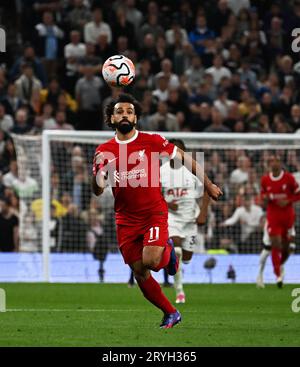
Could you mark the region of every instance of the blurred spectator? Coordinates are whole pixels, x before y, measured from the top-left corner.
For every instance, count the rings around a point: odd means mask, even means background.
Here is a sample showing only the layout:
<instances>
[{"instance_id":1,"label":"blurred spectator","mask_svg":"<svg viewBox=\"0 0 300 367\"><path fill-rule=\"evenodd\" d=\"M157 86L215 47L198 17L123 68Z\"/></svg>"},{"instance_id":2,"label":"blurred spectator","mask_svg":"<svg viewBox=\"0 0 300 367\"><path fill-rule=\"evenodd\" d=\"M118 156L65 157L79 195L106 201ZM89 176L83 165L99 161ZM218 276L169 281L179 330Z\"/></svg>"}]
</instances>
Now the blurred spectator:
<instances>
[{"instance_id":1,"label":"blurred spectator","mask_svg":"<svg viewBox=\"0 0 300 367\"><path fill-rule=\"evenodd\" d=\"M12 133L19 134L28 134L31 129L31 127L28 122L28 114L26 110L22 108L21 108L16 111L15 118L14 126L11 130Z\"/></svg>"},{"instance_id":2,"label":"blurred spectator","mask_svg":"<svg viewBox=\"0 0 300 367\"><path fill-rule=\"evenodd\" d=\"M54 110L52 104L48 103L45 103L42 108L42 112L40 117L43 119L43 124L45 129L54 129L56 125L56 122L53 116L54 112Z\"/></svg>"},{"instance_id":3,"label":"blurred spectator","mask_svg":"<svg viewBox=\"0 0 300 367\"><path fill-rule=\"evenodd\" d=\"M150 116L149 120L149 124L147 130L154 131L179 131L179 124L176 118L176 116L168 112L168 107L166 102L160 101L158 104L157 108L157 112Z\"/></svg>"},{"instance_id":4,"label":"blurred spectator","mask_svg":"<svg viewBox=\"0 0 300 367\"><path fill-rule=\"evenodd\" d=\"M81 32L87 22L90 21L91 17L91 13L84 0L73 0L72 3L73 6L71 10L67 15L67 20L69 24L70 29L75 29Z\"/></svg>"},{"instance_id":5,"label":"blurred spectator","mask_svg":"<svg viewBox=\"0 0 300 367\"><path fill-rule=\"evenodd\" d=\"M191 125L191 131L199 132L200 131L204 131L209 125L210 127L212 123L211 114L211 108L209 104L205 102L202 102L199 106L192 104L190 105L190 109L192 113L190 127Z\"/></svg>"},{"instance_id":6,"label":"blurred spectator","mask_svg":"<svg viewBox=\"0 0 300 367\"><path fill-rule=\"evenodd\" d=\"M84 39L85 43L91 43L95 45L97 42L98 37L102 34L106 34L108 39L108 41L109 45L112 41L112 33L111 28L109 24L103 21L103 14L101 9L96 7L93 11L92 16L92 21L85 24L84 29Z\"/></svg>"},{"instance_id":7,"label":"blurred spectator","mask_svg":"<svg viewBox=\"0 0 300 367\"><path fill-rule=\"evenodd\" d=\"M223 66L223 59L221 55L216 55L213 60L213 66L209 67L205 72L212 75L214 84L217 85L218 85L223 77L226 77L231 78L231 73L229 69L227 67Z\"/></svg>"},{"instance_id":8,"label":"blurred spectator","mask_svg":"<svg viewBox=\"0 0 300 367\"><path fill-rule=\"evenodd\" d=\"M221 89L218 93L218 97L214 102L214 106L221 114L224 119L226 119L228 115L230 108L234 103L234 102L228 99L228 94L226 90L225 89Z\"/></svg>"},{"instance_id":9,"label":"blurred spectator","mask_svg":"<svg viewBox=\"0 0 300 367\"><path fill-rule=\"evenodd\" d=\"M144 37L148 34L152 35L155 41L157 40L159 36L164 35L164 30L163 28L158 21L158 15L153 13L154 14L148 14L146 22L141 26L141 27L139 31L139 42L140 46L142 46Z\"/></svg>"},{"instance_id":10,"label":"blurred spectator","mask_svg":"<svg viewBox=\"0 0 300 367\"><path fill-rule=\"evenodd\" d=\"M138 38L141 24L142 24L143 19L143 15L141 11L136 8L136 1L134 0L127 0L125 1L126 9L126 17L128 21L132 24L133 24L135 30L135 34L136 38Z\"/></svg>"},{"instance_id":11,"label":"blurred spectator","mask_svg":"<svg viewBox=\"0 0 300 367\"><path fill-rule=\"evenodd\" d=\"M232 13L232 12L228 5L228 1L226 0L218 0L217 3L217 7L213 7L212 11L211 12L211 18L209 22L211 28L215 31L217 35L220 35L221 33L222 28L226 26L228 23L229 18Z\"/></svg>"},{"instance_id":12,"label":"blurred spectator","mask_svg":"<svg viewBox=\"0 0 300 367\"><path fill-rule=\"evenodd\" d=\"M84 73L84 76L78 80L75 87L76 95L76 99L78 104L79 110L79 120L77 128L80 130L100 130L102 126L102 120L100 110L102 100L100 87L104 86L102 80L98 77L94 75L94 69L92 65L88 65L82 68L82 72Z\"/></svg>"},{"instance_id":13,"label":"blurred spectator","mask_svg":"<svg viewBox=\"0 0 300 367\"><path fill-rule=\"evenodd\" d=\"M221 225L224 226L231 226L240 223L241 233L240 237L239 252L257 252L253 244L258 242L261 237L262 233L264 212L260 206L254 204L251 197L246 196L243 201L243 205L236 208L232 216L226 219Z\"/></svg>"},{"instance_id":14,"label":"blurred spectator","mask_svg":"<svg viewBox=\"0 0 300 367\"><path fill-rule=\"evenodd\" d=\"M74 130L73 126L66 121L66 116L65 112L61 111L57 111L55 117L56 124L53 127L53 129L64 130Z\"/></svg>"},{"instance_id":15,"label":"blurred spectator","mask_svg":"<svg viewBox=\"0 0 300 367\"><path fill-rule=\"evenodd\" d=\"M2 181L4 186L10 188L13 186L13 182L18 178L18 170L17 161L13 160L11 160L9 166L9 171L5 174L3 176Z\"/></svg>"},{"instance_id":16,"label":"blurred spectator","mask_svg":"<svg viewBox=\"0 0 300 367\"><path fill-rule=\"evenodd\" d=\"M16 87L14 83L10 83L7 88L7 93L5 97L3 99L1 103L4 105L6 113L9 115L14 116L16 111L20 108L22 104L22 100L17 96L17 91Z\"/></svg>"},{"instance_id":17,"label":"blurred spectator","mask_svg":"<svg viewBox=\"0 0 300 367\"><path fill-rule=\"evenodd\" d=\"M68 207L68 211L66 215L62 217L59 226L58 231L59 235L57 241L57 252L88 252L87 241L87 226L85 222L80 218L79 211L75 204L70 204Z\"/></svg>"},{"instance_id":18,"label":"blurred spectator","mask_svg":"<svg viewBox=\"0 0 300 367\"><path fill-rule=\"evenodd\" d=\"M164 74L160 74L156 79L157 79L157 87L152 93L153 96L159 101L161 101L165 102L169 98L168 79Z\"/></svg>"},{"instance_id":19,"label":"blurred spectator","mask_svg":"<svg viewBox=\"0 0 300 367\"><path fill-rule=\"evenodd\" d=\"M19 247L19 221L17 217L12 213L10 206L10 201L7 199L1 199L0 202L0 252L9 252L18 251Z\"/></svg>"},{"instance_id":20,"label":"blurred spectator","mask_svg":"<svg viewBox=\"0 0 300 367\"><path fill-rule=\"evenodd\" d=\"M221 114L218 109L214 107L213 109L212 107L212 122L209 126L204 129L204 132L209 132L213 133L222 132L228 132L230 131L229 128L224 125L224 120Z\"/></svg>"},{"instance_id":21,"label":"blurred spectator","mask_svg":"<svg viewBox=\"0 0 300 367\"><path fill-rule=\"evenodd\" d=\"M172 28L167 29L165 33L167 45L174 45L176 37L176 33L177 35L179 33L181 37L181 42L184 44L188 42L188 35L186 29L182 28L177 15L174 15L172 20L171 27Z\"/></svg>"},{"instance_id":22,"label":"blurred spectator","mask_svg":"<svg viewBox=\"0 0 300 367\"><path fill-rule=\"evenodd\" d=\"M39 93L42 88L42 84L41 83L34 75L32 66L29 64L24 64L22 67L22 72L21 76L17 79L15 83L16 87L16 94L22 101L26 103L30 103L32 99L33 95L35 91Z\"/></svg>"},{"instance_id":23,"label":"blurred spectator","mask_svg":"<svg viewBox=\"0 0 300 367\"><path fill-rule=\"evenodd\" d=\"M239 156L237 159L237 168L235 169L231 172L229 181L233 184L241 184L247 182L249 174L250 165L250 161L248 157L246 156Z\"/></svg>"},{"instance_id":24,"label":"blurred spectator","mask_svg":"<svg viewBox=\"0 0 300 367\"><path fill-rule=\"evenodd\" d=\"M86 45L81 42L81 36L79 31L74 30L70 32L70 42L64 48L64 56L66 60L66 66L65 64L66 71L65 80L66 88L69 93L73 93L76 82L79 76L78 70L79 68L79 59L86 57Z\"/></svg>"},{"instance_id":25,"label":"blurred spectator","mask_svg":"<svg viewBox=\"0 0 300 367\"><path fill-rule=\"evenodd\" d=\"M251 5L250 0L227 0L228 4L228 7L234 12L236 16L237 15L241 13L242 9L249 9Z\"/></svg>"},{"instance_id":26,"label":"blurred spectator","mask_svg":"<svg viewBox=\"0 0 300 367\"><path fill-rule=\"evenodd\" d=\"M207 28L207 21L205 17L205 16L201 14L197 16L196 21L196 26L194 30L189 33L189 40L194 47L195 50L200 56L205 53L206 49L207 41L210 39L214 39L215 37L215 32Z\"/></svg>"},{"instance_id":27,"label":"blurred spectator","mask_svg":"<svg viewBox=\"0 0 300 367\"><path fill-rule=\"evenodd\" d=\"M22 67L26 64L31 66L34 74L38 80L42 82L44 88L47 82L47 76L43 65L38 57L36 56L34 47L31 45L26 45L25 47L24 45L23 55L17 59L12 67L9 72L10 79L13 80L17 79L21 74L22 72Z\"/></svg>"},{"instance_id":28,"label":"blurred spectator","mask_svg":"<svg viewBox=\"0 0 300 367\"><path fill-rule=\"evenodd\" d=\"M109 248L108 247L108 243L103 242L103 231L102 220L101 215L93 208L88 211L87 216L87 223L88 227L87 236L87 241L88 247L94 258L99 262L99 266L98 273L100 282L104 282L104 276L105 272L104 267L104 263L106 259Z\"/></svg>"},{"instance_id":29,"label":"blurred spectator","mask_svg":"<svg viewBox=\"0 0 300 367\"><path fill-rule=\"evenodd\" d=\"M189 121L189 110L186 101L187 97L181 93L178 89L173 88L169 90L169 97L167 101L168 109L169 112L175 115L180 125L180 128L183 128L183 125L186 125Z\"/></svg>"},{"instance_id":30,"label":"blurred spectator","mask_svg":"<svg viewBox=\"0 0 300 367\"><path fill-rule=\"evenodd\" d=\"M4 105L0 103L0 130L5 131L3 132L8 132L12 129L13 125L13 120L11 116L11 115L6 114L5 107Z\"/></svg>"},{"instance_id":31,"label":"blurred spectator","mask_svg":"<svg viewBox=\"0 0 300 367\"><path fill-rule=\"evenodd\" d=\"M250 68L250 64L248 60L247 59L243 59L241 62L241 66L239 70L238 71L240 74L240 79L242 83L246 85L249 89L251 91L255 91L256 89L257 79L256 75Z\"/></svg>"},{"instance_id":32,"label":"blurred spectator","mask_svg":"<svg viewBox=\"0 0 300 367\"><path fill-rule=\"evenodd\" d=\"M297 104L295 104L291 106L290 113L289 125L292 127L293 131L295 131L300 128L300 106Z\"/></svg>"},{"instance_id":33,"label":"blurred spectator","mask_svg":"<svg viewBox=\"0 0 300 367\"><path fill-rule=\"evenodd\" d=\"M135 47L136 42L135 33L134 27L132 23L127 20L126 10L123 6L119 6L116 10L116 20L114 24L113 31L113 42L116 46L118 38L122 36L127 38L129 48L131 48Z\"/></svg>"},{"instance_id":34,"label":"blurred spectator","mask_svg":"<svg viewBox=\"0 0 300 367\"><path fill-rule=\"evenodd\" d=\"M50 103L53 107L55 109L57 109L62 98L62 94L68 108L69 108L73 111L77 111L77 105L76 101L72 98L72 96L63 90L61 86L57 77L56 77L51 78L51 79L47 89L42 89L40 95L42 104L46 103Z\"/></svg>"},{"instance_id":35,"label":"blurred spectator","mask_svg":"<svg viewBox=\"0 0 300 367\"><path fill-rule=\"evenodd\" d=\"M26 166L25 160L20 159L19 163L18 176L17 178L13 180L12 185L12 187L15 192L20 199L33 199L36 194L38 194L39 188L39 186L37 182L34 178L30 176L30 173Z\"/></svg>"},{"instance_id":36,"label":"blurred spectator","mask_svg":"<svg viewBox=\"0 0 300 367\"><path fill-rule=\"evenodd\" d=\"M76 205L79 210L86 210L89 204L91 195L90 186L87 180L87 176L88 177L83 157L77 156L73 156L71 160L71 164L72 170L66 173L62 180L61 184L64 189L71 195L72 202Z\"/></svg>"},{"instance_id":37,"label":"blurred spectator","mask_svg":"<svg viewBox=\"0 0 300 367\"><path fill-rule=\"evenodd\" d=\"M193 55L192 58L191 62L191 66L185 71L185 75L187 78L187 82L189 86L190 89L194 91L199 86L202 81L203 76L205 71L204 67L203 67L201 58L197 55Z\"/></svg>"},{"instance_id":38,"label":"blurred spectator","mask_svg":"<svg viewBox=\"0 0 300 367\"><path fill-rule=\"evenodd\" d=\"M61 56L62 56L64 32L56 25L54 21L53 14L48 11L44 11L42 18L42 22L35 26L36 36L36 47L37 53L41 58L47 72L47 75L51 76L57 73L58 61Z\"/></svg>"},{"instance_id":39,"label":"blurred spectator","mask_svg":"<svg viewBox=\"0 0 300 367\"><path fill-rule=\"evenodd\" d=\"M161 70L155 77L156 81L157 80L162 76L163 76L167 79L169 88L178 88L180 83L179 84L179 79L177 75L172 71L172 65L173 67L171 60L166 58L161 61Z\"/></svg>"}]
</instances>

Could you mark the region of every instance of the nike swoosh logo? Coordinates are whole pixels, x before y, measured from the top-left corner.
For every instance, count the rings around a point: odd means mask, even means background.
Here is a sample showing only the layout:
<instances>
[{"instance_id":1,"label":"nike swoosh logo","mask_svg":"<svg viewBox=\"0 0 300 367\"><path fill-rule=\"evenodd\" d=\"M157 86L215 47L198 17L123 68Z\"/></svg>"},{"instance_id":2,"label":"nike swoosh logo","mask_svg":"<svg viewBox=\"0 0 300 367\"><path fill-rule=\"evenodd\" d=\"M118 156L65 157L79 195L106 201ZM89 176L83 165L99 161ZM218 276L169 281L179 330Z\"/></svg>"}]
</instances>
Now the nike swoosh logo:
<instances>
[{"instance_id":1,"label":"nike swoosh logo","mask_svg":"<svg viewBox=\"0 0 300 367\"><path fill-rule=\"evenodd\" d=\"M148 240L148 243L157 241L159 239L155 239L153 240Z\"/></svg>"},{"instance_id":2,"label":"nike swoosh logo","mask_svg":"<svg viewBox=\"0 0 300 367\"><path fill-rule=\"evenodd\" d=\"M117 158L113 158L115 159L108 160L108 163L110 163L116 160L117 160Z\"/></svg>"}]
</instances>

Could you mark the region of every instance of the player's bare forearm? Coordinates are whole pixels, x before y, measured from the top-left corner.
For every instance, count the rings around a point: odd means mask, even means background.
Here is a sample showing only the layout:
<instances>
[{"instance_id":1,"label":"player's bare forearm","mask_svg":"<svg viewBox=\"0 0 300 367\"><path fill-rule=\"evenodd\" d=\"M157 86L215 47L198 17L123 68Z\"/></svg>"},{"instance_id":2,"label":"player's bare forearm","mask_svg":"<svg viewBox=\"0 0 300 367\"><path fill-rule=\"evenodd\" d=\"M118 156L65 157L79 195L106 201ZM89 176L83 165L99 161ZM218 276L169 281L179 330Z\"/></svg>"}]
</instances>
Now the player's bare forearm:
<instances>
[{"instance_id":1,"label":"player's bare forearm","mask_svg":"<svg viewBox=\"0 0 300 367\"><path fill-rule=\"evenodd\" d=\"M223 195L222 191L221 190L217 185L213 184L204 171L203 167L188 154L183 151L179 148L177 148L177 150L175 158L183 163L185 167L193 173L203 184L205 189L210 197L215 200L218 200L221 195Z\"/></svg>"},{"instance_id":2,"label":"player's bare forearm","mask_svg":"<svg viewBox=\"0 0 300 367\"><path fill-rule=\"evenodd\" d=\"M204 193L201 206L200 207L200 213L197 219L197 224L201 226L202 225L204 225L207 219L208 212L208 208L211 200L206 190L205 189Z\"/></svg>"},{"instance_id":3,"label":"player's bare forearm","mask_svg":"<svg viewBox=\"0 0 300 367\"><path fill-rule=\"evenodd\" d=\"M96 176L93 176L92 181L92 190L95 195L98 196L102 194L104 190L104 185L99 186L97 182Z\"/></svg>"}]
</instances>

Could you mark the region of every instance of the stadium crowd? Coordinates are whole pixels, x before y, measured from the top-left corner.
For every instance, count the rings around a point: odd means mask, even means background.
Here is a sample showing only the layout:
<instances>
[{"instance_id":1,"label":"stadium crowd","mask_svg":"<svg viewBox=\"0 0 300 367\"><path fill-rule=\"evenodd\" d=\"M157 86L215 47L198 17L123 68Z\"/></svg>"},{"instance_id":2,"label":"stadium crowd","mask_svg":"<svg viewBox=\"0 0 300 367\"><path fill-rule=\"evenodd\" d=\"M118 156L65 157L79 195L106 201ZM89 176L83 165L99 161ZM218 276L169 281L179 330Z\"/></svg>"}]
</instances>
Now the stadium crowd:
<instances>
[{"instance_id":1,"label":"stadium crowd","mask_svg":"<svg viewBox=\"0 0 300 367\"><path fill-rule=\"evenodd\" d=\"M140 130L155 131L295 133L300 133L300 54L292 51L292 30L300 26L300 1L222 0L147 1L143 0L32 0L16 2L4 1L13 17L5 17L4 6L0 15L0 23L15 29L7 41L7 50L0 64L0 197L4 199L3 206L8 205L12 215L18 217L20 193L24 187L16 162L16 155L10 133L40 135L44 129L79 130L108 130L103 121L103 107L121 92L121 88L110 89L104 82L101 75L101 65L110 55L123 54L132 59L136 66L136 80L126 90L141 102L143 110L139 124ZM225 152L211 152L208 156L211 177L224 188L224 200L212 207L211 226L219 228L217 236L212 236L212 246L229 248L233 251L240 251L233 243L245 243L247 230L230 229L235 222L226 222L236 209L246 204L247 198L251 199L250 205L259 204L259 178L266 168L265 153L250 154L246 151L229 150ZM59 187L52 195L61 205L60 217L68 224L77 219L81 234L89 231L89 241L94 245L102 235L104 218L90 194L85 169L89 163L78 145L76 154L72 154L72 169L66 179L58 169L52 177L53 187ZM294 172L300 172L299 158L296 151L287 152L282 153L286 166ZM256 228L251 233L261 233L261 224L256 215ZM251 250L249 246L241 250L258 252L258 246ZM78 197L76 189L80 183L82 196ZM33 191L35 183L31 181L29 186Z\"/></svg>"}]
</instances>

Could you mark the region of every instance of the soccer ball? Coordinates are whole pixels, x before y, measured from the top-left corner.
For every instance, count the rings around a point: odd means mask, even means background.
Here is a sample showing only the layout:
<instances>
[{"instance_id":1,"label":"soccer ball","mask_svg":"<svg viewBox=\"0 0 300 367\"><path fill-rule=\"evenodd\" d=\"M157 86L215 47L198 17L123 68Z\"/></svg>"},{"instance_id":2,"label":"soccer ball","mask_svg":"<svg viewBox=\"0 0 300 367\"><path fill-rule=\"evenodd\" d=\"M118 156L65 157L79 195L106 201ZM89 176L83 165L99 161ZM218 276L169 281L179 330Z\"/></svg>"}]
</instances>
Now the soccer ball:
<instances>
[{"instance_id":1,"label":"soccer ball","mask_svg":"<svg viewBox=\"0 0 300 367\"><path fill-rule=\"evenodd\" d=\"M135 67L132 61L128 58L123 55L115 55L108 58L104 63L102 69L102 74L105 81L111 86L119 86L117 87L127 86L132 83L135 77Z\"/></svg>"}]
</instances>

